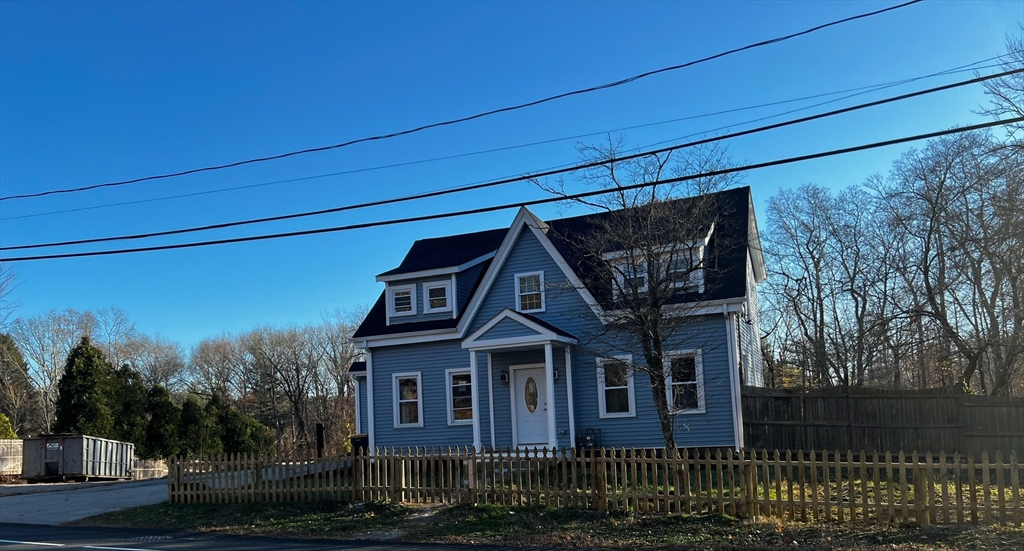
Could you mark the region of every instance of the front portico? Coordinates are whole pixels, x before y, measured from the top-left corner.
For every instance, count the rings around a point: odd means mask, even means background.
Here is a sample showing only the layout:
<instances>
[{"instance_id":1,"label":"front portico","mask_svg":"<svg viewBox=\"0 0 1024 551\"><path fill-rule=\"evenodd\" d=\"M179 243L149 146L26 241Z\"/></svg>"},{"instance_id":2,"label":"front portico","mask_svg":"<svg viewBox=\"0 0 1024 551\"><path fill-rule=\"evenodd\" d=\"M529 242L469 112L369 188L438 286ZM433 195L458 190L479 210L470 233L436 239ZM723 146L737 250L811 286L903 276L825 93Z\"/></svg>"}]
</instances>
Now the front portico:
<instances>
[{"instance_id":1,"label":"front portico","mask_svg":"<svg viewBox=\"0 0 1024 551\"><path fill-rule=\"evenodd\" d=\"M575 438L571 373L571 346L578 342L574 336L535 317L505 308L462 341L461 347L470 351L470 364L473 380L474 411L480 411L478 405L480 392L487 392L488 416L474 415L474 446L481 449L487 436L491 447L550 448L573 446ZM486 378L486 385L481 385L480 380ZM489 431L489 435L482 435L483 430ZM481 371L485 361L486 371ZM558 373L564 374L559 381Z\"/></svg>"}]
</instances>

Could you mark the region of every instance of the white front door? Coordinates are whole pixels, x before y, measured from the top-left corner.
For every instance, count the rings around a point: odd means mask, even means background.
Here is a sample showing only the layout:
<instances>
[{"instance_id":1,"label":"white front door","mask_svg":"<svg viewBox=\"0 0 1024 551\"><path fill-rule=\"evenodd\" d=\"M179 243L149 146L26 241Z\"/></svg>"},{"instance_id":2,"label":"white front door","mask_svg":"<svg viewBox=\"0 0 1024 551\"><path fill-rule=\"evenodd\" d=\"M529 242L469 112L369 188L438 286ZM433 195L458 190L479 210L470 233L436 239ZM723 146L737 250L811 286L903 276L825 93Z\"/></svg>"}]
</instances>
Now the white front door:
<instances>
[{"instance_id":1,"label":"white front door","mask_svg":"<svg viewBox=\"0 0 1024 551\"><path fill-rule=\"evenodd\" d=\"M549 442L548 430L546 380L544 368L514 369L515 388L514 405L515 419L517 431L517 444L521 446L547 446Z\"/></svg>"}]
</instances>

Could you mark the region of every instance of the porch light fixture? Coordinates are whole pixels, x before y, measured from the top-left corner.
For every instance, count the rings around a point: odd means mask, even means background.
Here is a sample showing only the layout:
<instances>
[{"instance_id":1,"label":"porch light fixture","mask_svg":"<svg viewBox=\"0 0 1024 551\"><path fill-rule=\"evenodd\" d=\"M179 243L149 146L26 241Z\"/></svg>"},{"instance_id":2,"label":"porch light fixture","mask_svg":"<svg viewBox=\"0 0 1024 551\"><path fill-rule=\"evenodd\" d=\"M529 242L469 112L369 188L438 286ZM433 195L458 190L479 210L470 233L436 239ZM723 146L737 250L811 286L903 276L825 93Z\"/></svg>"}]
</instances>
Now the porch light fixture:
<instances>
[{"instance_id":1,"label":"porch light fixture","mask_svg":"<svg viewBox=\"0 0 1024 551\"><path fill-rule=\"evenodd\" d=\"M509 383L509 375L508 370L501 370L500 373L500 380L501 384L506 385L510 384Z\"/></svg>"}]
</instances>

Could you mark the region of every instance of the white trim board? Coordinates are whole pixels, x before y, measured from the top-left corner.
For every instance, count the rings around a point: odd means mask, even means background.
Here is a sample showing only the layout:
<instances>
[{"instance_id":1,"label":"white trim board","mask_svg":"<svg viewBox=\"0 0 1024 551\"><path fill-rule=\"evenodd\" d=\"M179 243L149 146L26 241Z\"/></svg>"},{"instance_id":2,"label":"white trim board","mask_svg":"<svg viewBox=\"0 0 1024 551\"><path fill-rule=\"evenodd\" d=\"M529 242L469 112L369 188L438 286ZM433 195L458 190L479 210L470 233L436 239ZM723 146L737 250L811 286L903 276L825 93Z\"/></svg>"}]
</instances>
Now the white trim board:
<instances>
[{"instance_id":1,"label":"white trim board","mask_svg":"<svg viewBox=\"0 0 1024 551\"><path fill-rule=\"evenodd\" d=\"M504 308L474 332L463 340L462 349L488 349L530 344L542 344L553 341L569 344L576 344L578 340L560 334L527 318L518 312L509 308ZM509 319L537 333L535 335L478 340L499 323L505 319Z\"/></svg>"}]
</instances>

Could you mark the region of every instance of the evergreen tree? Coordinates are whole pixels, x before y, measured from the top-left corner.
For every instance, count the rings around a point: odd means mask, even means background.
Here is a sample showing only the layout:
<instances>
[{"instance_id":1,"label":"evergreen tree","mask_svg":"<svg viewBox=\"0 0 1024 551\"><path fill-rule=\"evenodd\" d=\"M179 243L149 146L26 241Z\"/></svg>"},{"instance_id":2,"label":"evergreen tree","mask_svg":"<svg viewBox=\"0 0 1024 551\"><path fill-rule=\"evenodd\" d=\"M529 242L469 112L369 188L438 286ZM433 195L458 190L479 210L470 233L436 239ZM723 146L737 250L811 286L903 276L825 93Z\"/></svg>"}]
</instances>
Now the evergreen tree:
<instances>
[{"instance_id":1,"label":"evergreen tree","mask_svg":"<svg viewBox=\"0 0 1024 551\"><path fill-rule=\"evenodd\" d=\"M16 434L9 418L4 414L0 412L0 439L14 439L18 438L17 434Z\"/></svg>"},{"instance_id":2,"label":"evergreen tree","mask_svg":"<svg viewBox=\"0 0 1024 551\"><path fill-rule=\"evenodd\" d=\"M273 446L274 440L270 430L255 419L241 413L218 395L214 395L205 407L208 416L216 420L224 452L232 453L256 453L268 451Z\"/></svg>"},{"instance_id":3,"label":"evergreen tree","mask_svg":"<svg viewBox=\"0 0 1024 551\"><path fill-rule=\"evenodd\" d=\"M181 421L179 427L180 453L190 456L206 455L224 452L219 430L214 417L208 414L195 398L189 397L183 404L181 414Z\"/></svg>"},{"instance_id":4,"label":"evergreen tree","mask_svg":"<svg viewBox=\"0 0 1024 551\"><path fill-rule=\"evenodd\" d=\"M126 364L114 371L111 391L106 397L108 406L114 413L114 430L112 438L121 441L134 443L136 447L136 454L140 457L151 457L146 437L147 419L147 388L139 372Z\"/></svg>"},{"instance_id":5,"label":"evergreen tree","mask_svg":"<svg viewBox=\"0 0 1024 551\"><path fill-rule=\"evenodd\" d=\"M154 458L164 458L179 454L179 425L181 424L182 410L171 401L171 396L167 389L157 384L148 391L146 406L146 414L148 418L144 440L145 444L144 449L145 454L139 457Z\"/></svg>"},{"instance_id":6,"label":"evergreen tree","mask_svg":"<svg viewBox=\"0 0 1024 551\"><path fill-rule=\"evenodd\" d=\"M73 348L67 359L64 373L58 384L58 397L56 405L56 420L53 430L57 433L75 433L107 438L114 438L114 412L111 408L108 398L116 388L116 376L114 371L98 348L92 345L88 337L83 337L78 345Z\"/></svg>"}]
</instances>

